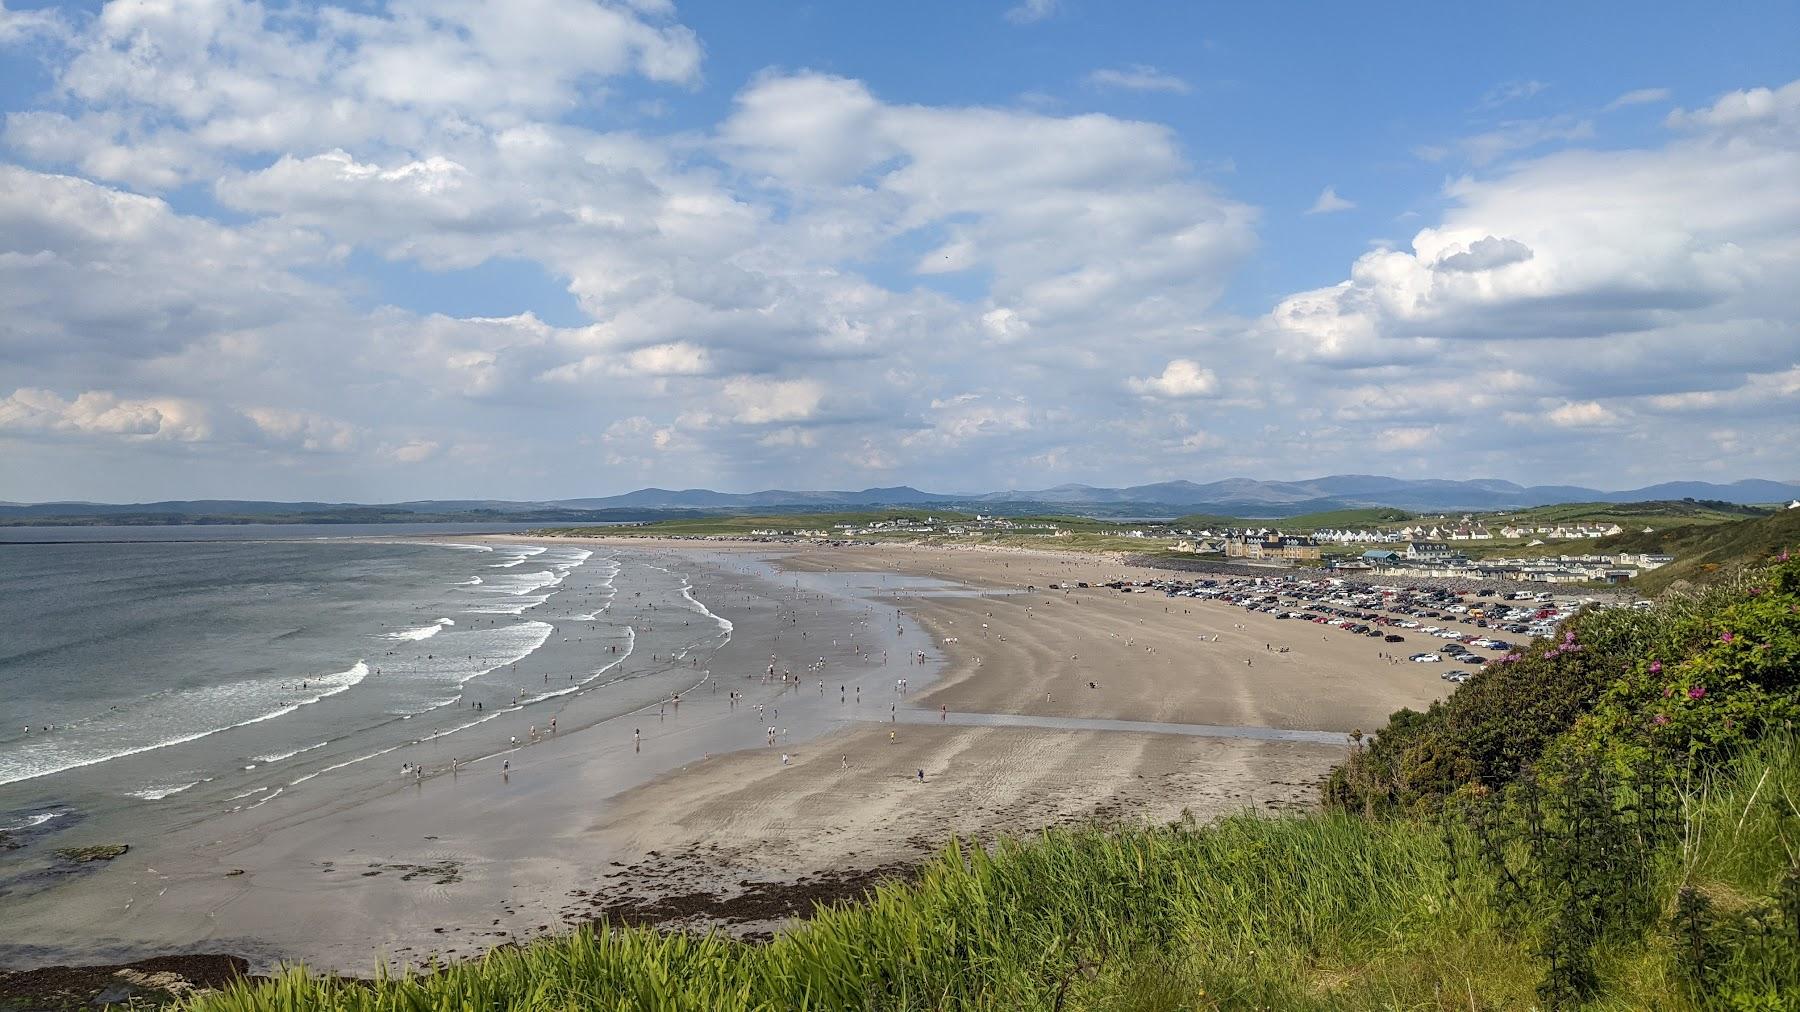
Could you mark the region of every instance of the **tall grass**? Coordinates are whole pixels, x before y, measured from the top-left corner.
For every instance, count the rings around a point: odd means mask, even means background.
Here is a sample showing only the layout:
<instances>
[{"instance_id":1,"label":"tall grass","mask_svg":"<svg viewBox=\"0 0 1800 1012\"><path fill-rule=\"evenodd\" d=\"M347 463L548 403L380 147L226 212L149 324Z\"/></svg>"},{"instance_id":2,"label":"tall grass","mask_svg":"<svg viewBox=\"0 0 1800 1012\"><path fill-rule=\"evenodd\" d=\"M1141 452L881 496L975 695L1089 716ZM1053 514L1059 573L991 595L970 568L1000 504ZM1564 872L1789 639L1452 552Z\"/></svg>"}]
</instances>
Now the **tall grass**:
<instances>
[{"instance_id":1,"label":"tall grass","mask_svg":"<svg viewBox=\"0 0 1800 1012\"><path fill-rule=\"evenodd\" d=\"M311 975L298 967L263 985L242 984L189 1002L192 1012L274 1012L324 1008L378 1012L459 1012L502 1009L763 1010L924 1009L1510 1009L1537 1007L1542 923L1502 915L1467 828L1412 819L1372 820L1334 813L1275 817L1242 815L1208 826L1059 830L985 851L951 844L915 884L886 884L865 900L823 910L764 945L638 928L591 928L433 970L361 983ZM1606 1009L1794 1008L1800 989L1800 920L1785 889L1800 897L1800 744L1773 740L1686 797L1679 840L1655 863L1663 914L1644 936L1612 941L1597 957L1604 986L1591 1007ZM1698 951L1708 964L1695 970L1683 954ZM1689 930L1696 906L1704 908L1699 935Z\"/></svg>"}]
</instances>

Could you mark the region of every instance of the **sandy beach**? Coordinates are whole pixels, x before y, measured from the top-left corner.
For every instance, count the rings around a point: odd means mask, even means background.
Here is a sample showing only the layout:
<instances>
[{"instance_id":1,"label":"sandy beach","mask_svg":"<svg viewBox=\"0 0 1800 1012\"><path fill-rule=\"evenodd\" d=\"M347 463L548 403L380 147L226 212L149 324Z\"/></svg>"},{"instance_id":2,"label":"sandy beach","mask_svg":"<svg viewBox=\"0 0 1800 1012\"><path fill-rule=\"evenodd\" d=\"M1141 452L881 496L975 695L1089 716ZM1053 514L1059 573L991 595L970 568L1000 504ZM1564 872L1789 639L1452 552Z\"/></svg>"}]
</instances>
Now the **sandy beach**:
<instances>
[{"instance_id":1,"label":"sandy beach","mask_svg":"<svg viewBox=\"0 0 1800 1012\"><path fill-rule=\"evenodd\" d=\"M554 714L566 730L527 749L472 765L413 784L366 783L322 803L279 800L252 818L208 819L174 830L65 888L17 903L1 948L9 965L130 960L177 951L243 954L258 969L289 959L350 973L463 956L598 917L764 933L814 900L850 894L939 850L952 834L978 842L1086 820L1160 821L1308 805L1351 729L1377 727L1394 708L1425 705L1448 689L1432 668L1383 661L1379 642L1214 603L1100 589L1101 581L1159 576L1107 557L903 546L840 548L573 538L684 575L694 600L730 628L722 645L679 655L699 683L673 712L652 697L630 715L598 717L594 695L578 694L529 715L535 727ZM1096 586L1065 592L1049 585L1079 580Z\"/></svg>"}]
</instances>

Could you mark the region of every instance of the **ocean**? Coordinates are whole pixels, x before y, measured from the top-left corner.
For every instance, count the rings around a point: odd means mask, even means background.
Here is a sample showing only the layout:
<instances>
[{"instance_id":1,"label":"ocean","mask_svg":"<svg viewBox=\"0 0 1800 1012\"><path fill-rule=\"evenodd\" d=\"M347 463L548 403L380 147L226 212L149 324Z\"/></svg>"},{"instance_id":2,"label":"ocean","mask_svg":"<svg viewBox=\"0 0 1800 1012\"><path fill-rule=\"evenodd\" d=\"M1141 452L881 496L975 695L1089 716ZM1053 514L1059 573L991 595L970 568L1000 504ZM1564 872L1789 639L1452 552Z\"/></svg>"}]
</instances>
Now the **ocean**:
<instances>
[{"instance_id":1,"label":"ocean","mask_svg":"<svg viewBox=\"0 0 1800 1012\"><path fill-rule=\"evenodd\" d=\"M494 742L470 732L489 721L621 676L638 638L630 622L608 615L623 561L567 544L481 543L398 537L391 528L365 532L310 528L202 529L85 528L81 541L0 544L0 829L15 844L82 820L155 813L159 822L254 807L351 767L401 765L393 754L425 741L449 746L465 735L468 759L495 751ZM667 655L724 641L730 629L686 593L686 578L663 567L635 564L633 594L678 601L709 617L698 629L685 627L661 649ZM618 696L596 719L627 711L694 679L667 666L635 672L654 683ZM545 651L553 635L581 642L581 650Z\"/></svg>"}]
</instances>

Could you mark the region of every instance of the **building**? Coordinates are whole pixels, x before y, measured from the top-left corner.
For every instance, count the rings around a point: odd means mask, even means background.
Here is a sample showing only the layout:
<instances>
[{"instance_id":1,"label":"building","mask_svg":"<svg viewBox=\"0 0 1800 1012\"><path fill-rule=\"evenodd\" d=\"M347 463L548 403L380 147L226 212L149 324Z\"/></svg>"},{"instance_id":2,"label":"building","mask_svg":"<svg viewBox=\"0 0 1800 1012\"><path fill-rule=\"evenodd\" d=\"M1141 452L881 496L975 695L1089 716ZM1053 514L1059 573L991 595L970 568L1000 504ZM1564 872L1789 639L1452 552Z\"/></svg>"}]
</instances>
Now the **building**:
<instances>
[{"instance_id":1,"label":"building","mask_svg":"<svg viewBox=\"0 0 1800 1012\"><path fill-rule=\"evenodd\" d=\"M1318 561L1321 557L1320 547L1312 538L1298 535L1263 534L1259 535L1239 535L1228 538L1225 543L1225 553L1228 558L1240 558L1256 560Z\"/></svg>"},{"instance_id":2,"label":"building","mask_svg":"<svg viewBox=\"0 0 1800 1012\"><path fill-rule=\"evenodd\" d=\"M1392 550L1368 550L1362 553L1361 559L1371 565L1383 565L1397 563L1401 557L1400 553Z\"/></svg>"},{"instance_id":3,"label":"building","mask_svg":"<svg viewBox=\"0 0 1800 1012\"><path fill-rule=\"evenodd\" d=\"M1413 541L1408 543L1404 556L1409 560L1421 561L1445 561L1453 557L1453 553L1447 543L1432 541Z\"/></svg>"}]
</instances>

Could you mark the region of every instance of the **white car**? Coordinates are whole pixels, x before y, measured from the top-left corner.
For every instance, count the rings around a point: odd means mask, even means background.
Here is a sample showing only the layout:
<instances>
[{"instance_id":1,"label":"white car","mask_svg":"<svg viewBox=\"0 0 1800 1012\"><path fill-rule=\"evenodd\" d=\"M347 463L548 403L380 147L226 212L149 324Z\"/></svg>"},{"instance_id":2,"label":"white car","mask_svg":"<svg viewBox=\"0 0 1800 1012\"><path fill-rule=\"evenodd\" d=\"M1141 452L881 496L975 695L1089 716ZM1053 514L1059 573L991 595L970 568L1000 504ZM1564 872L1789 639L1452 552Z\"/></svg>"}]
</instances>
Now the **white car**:
<instances>
[{"instance_id":1,"label":"white car","mask_svg":"<svg viewBox=\"0 0 1800 1012\"><path fill-rule=\"evenodd\" d=\"M1420 663L1437 663L1442 661L1442 657L1436 653L1422 653L1413 655L1408 660Z\"/></svg>"}]
</instances>

